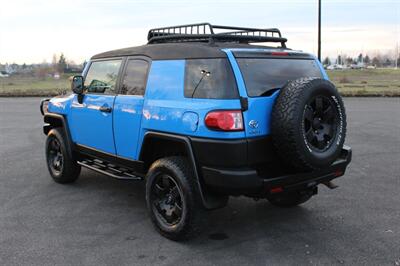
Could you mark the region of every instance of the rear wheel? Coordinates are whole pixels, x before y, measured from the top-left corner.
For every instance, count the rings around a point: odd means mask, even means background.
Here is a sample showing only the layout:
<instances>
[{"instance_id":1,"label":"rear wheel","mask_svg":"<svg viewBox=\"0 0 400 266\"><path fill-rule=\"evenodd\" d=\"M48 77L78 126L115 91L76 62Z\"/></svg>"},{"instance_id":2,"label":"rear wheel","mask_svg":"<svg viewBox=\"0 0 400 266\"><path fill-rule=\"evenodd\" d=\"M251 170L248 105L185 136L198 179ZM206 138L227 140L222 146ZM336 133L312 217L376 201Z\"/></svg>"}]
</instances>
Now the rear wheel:
<instances>
[{"instance_id":1,"label":"rear wheel","mask_svg":"<svg viewBox=\"0 0 400 266\"><path fill-rule=\"evenodd\" d=\"M146 200L149 213L152 221L157 230L164 236L172 240L182 240L190 238L197 234L201 228L201 222L205 213L205 210L200 202L198 190L190 163L183 157L175 156L160 159L153 163L146 177Z\"/></svg>"},{"instance_id":2,"label":"rear wheel","mask_svg":"<svg viewBox=\"0 0 400 266\"><path fill-rule=\"evenodd\" d=\"M71 183L75 181L79 176L81 168L77 163L75 159L71 157L68 153L64 135L63 130L59 128L53 128L48 134L46 141L46 160L48 169L51 176L55 182L64 184L65 183Z\"/></svg>"}]
</instances>

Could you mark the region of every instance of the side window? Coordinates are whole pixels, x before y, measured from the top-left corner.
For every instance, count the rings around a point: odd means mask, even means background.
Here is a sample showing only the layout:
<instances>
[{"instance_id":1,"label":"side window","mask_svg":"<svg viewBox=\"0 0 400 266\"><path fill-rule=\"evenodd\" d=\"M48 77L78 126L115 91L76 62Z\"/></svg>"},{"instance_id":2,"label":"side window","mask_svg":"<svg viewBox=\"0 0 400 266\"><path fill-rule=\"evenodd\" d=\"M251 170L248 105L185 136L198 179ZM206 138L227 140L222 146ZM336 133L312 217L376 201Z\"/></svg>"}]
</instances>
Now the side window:
<instances>
[{"instance_id":1,"label":"side window","mask_svg":"<svg viewBox=\"0 0 400 266\"><path fill-rule=\"evenodd\" d=\"M149 66L148 62L144 60L138 59L132 59L128 61L125 72L123 78L121 90L121 94L132 95L144 95L148 70Z\"/></svg>"},{"instance_id":2,"label":"side window","mask_svg":"<svg viewBox=\"0 0 400 266\"><path fill-rule=\"evenodd\" d=\"M88 72L86 76L84 85L88 93L95 93L114 94L115 92L116 82L118 77L118 73L121 65L121 60L111 60L107 61L98 61L92 62L89 68Z\"/></svg>"},{"instance_id":3,"label":"side window","mask_svg":"<svg viewBox=\"0 0 400 266\"><path fill-rule=\"evenodd\" d=\"M237 88L233 73L230 64L226 58L218 58L214 59L194 59L186 60L185 71L185 83L184 96L190 98L226 99L233 99L239 97Z\"/></svg>"}]
</instances>

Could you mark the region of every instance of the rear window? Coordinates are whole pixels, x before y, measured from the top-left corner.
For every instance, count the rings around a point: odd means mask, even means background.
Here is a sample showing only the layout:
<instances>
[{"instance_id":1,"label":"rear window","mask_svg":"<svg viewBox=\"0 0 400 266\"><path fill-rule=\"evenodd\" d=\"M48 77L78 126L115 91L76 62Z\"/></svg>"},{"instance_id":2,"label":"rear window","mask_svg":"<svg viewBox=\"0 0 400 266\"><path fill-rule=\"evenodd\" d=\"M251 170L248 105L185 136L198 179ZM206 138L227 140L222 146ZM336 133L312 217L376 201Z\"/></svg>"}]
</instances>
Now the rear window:
<instances>
[{"instance_id":1,"label":"rear window","mask_svg":"<svg viewBox=\"0 0 400 266\"><path fill-rule=\"evenodd\" d=\"M185 71L185 86L184 93L185 97L192 98L223 99L229 99L238 98L238 93L233 73L230 65L227 59L221 58L215 59L196 59L186 60Z\"/></svg>"},{"instance_id":2,"label":"rear window","mask_svg":"<svg viewBox=\"0 0 400 266\"><path fill-rule=\"evenodd\" d=\"M321 77L322 75L320 70L314 59L284 59L278 58L274 59L270 58L238 58L237 60L246 85L248 96L253 97L269 95L272 90L282 88L288 81L304 77Z\"/></svg>"}]
</instances>

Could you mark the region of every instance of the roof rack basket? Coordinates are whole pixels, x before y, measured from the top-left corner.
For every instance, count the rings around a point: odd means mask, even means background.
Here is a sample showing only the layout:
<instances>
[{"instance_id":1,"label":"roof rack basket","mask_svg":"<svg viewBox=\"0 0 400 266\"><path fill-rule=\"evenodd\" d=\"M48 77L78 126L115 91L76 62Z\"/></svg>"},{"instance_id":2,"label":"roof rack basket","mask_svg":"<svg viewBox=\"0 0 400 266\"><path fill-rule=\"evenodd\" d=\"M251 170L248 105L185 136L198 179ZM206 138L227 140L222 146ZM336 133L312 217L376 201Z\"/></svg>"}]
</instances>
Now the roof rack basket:
<instances>
[{"instance_id":1,"label":"roof rack basket","mask_svg":"<svg viewBox=\"0 0 400 266\"><path fill-rule=\"evenodd\" d=\"M212 25L209 23L201 23L197 24L192 24L175 26L151 29L148 34L148 44L159 43L184 42L207 42L211 43L215 42L226 42L249 43L268 42L281 43L281 47L286 48L285 42L286 44L287 39L282 37L279 29L274 28L264 29L254 28L234 27L228 26Z\"/></svg>"}]
</instances>

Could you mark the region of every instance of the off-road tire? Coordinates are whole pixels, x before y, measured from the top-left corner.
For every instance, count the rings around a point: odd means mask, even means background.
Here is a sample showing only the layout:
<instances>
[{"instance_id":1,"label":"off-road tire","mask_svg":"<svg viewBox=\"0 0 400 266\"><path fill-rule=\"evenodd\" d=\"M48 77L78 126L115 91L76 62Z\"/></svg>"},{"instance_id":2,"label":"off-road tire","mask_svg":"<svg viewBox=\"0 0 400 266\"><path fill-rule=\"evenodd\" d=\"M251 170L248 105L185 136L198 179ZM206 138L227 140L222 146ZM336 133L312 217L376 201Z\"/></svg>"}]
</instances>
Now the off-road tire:
<instances>
[{"instance_id":1,"label":"off-road tire","mask_svg":"<svg viewBox=\"0 0 400 266\"><path fill-rule=\"evenodd\" d=\"M62 184L71 183L75 181L79 177L81 169L80 165L78 165L76 160L70 156L67 149L65 136L64 132L62 128L54 128L50 130L47 136L45 147L46 160L48 169L51 176L55 182ZM50 146L53 140L55 140L59 143L60 153L62 156L62 164L59 171L55 171L55 169L51 167L50 156L50 150L51 150Z\"/></svg>"},{"instance_id":2,"label":"off-road tire","mask_svg":"<svg viewBox=\"0 0 400 266\"><path fill-rule=\"evenodd\" d=\"M274 145L277 152L286 164L298 171L306 171L324 168L332 164L339 156L345 140L346 130L346 118L345 109L340 95L334 85L328 80L317 78L302 78L289 82L280 92L273 107L271 125L271 133ZM316 99L316 97L321 97L327 100L333 107L335 121L337 122L335 135L329 143L325 151L318 151L311 148L307 141L304 131L304 117L306 110L306 106L311 99Z\"/></svg>"},{"instance_id":3,"label":"off-road tire","mask_svg":"<svg viewBox=\"0 0 400 266\"><path fill-rule=\"evenodd\" d=\"M152 164L146 176L146 201L149 214L153 224L160 234L169 239L176 241L186 240L195 237L201 230L206 213L206 211L201 203L200 195L198 190L198 186L190 163L187 158L179 156L173 156L171 157L161 158ZM165 174L172 177L180 189L182 195L181 200L183 208L182 209L182 215L179 222L171 227L155 216L158 215L152 199L152 190L158 176Z\"/></svg>"}]
</instances>

